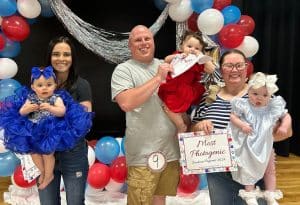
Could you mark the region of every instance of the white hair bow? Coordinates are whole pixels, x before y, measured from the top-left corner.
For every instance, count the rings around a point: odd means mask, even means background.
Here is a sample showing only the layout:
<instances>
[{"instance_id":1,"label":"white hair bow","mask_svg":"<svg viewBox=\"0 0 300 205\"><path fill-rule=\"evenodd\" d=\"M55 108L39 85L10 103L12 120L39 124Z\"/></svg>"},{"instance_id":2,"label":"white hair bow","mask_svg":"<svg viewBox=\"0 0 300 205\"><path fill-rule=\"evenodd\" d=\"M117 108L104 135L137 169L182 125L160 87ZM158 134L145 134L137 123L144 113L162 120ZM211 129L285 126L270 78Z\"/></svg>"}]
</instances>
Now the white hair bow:
<instances>
[{"instance_id":1,"label":"white hair bow","mask_svg":"<svg viewBox=\"0 0 300 205\"><path fill-rule=\"evenodd\" d=\"M266 86L267 89L269 94L271 95L278 91L278 86L276 85L277 77L276 75L271 75L265 74L261 72L256 72L258 73L253 74L250 79L248 83L249 87L254 87L252 88L257 89L261 87Z\"/></svg>"}]
</instances>

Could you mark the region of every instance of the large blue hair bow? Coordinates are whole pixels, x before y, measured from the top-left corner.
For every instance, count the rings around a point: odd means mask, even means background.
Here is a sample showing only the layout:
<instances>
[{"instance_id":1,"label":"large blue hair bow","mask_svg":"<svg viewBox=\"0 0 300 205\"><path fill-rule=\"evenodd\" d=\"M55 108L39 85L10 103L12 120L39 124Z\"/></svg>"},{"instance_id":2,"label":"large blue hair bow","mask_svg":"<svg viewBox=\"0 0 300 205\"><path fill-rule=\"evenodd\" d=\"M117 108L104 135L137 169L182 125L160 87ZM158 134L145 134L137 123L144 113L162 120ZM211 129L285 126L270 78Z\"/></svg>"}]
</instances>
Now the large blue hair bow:
<instances>
[{"instance_id":1,"label":"large blue hair bow","mask_svg":"<svg viewBox=\"0 0 300 205\"><path fill-rule=\"evenodd\" d=\"M38 79L42 74L46 79L50 79L48 78L53 77L55 81L56 79L56 77L54 72L53 71L53 67L51 66L49 66L42 69L38 67L32 67L31 74L31 83L36 79Z\"/></svg>"}]
</instances>

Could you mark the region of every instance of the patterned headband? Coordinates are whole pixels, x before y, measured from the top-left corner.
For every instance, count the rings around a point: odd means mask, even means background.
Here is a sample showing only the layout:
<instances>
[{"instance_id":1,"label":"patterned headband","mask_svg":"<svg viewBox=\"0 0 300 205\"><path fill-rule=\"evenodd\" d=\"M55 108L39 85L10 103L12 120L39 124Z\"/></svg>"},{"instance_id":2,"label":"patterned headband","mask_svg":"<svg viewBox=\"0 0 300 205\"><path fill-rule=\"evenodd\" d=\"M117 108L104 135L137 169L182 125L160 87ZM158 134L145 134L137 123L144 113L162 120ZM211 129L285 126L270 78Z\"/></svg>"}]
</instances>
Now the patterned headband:
<instances>
[{"instance_id":1,"label":"patterned headband","mask_svg":"<svg viewBox=\"0 0 300 205\"><path fill-rule=\"evenodd\" d=\"M49 66L42 69L38 67L33 67L31 71L31 83L33 83L33 81L39 78L41 77L39 76L43 76L47 79L50 79L48 78L53 77L56 82L56 76L54 72L53 71L53 67L51 66Z\"/></svg>"}]
</instances>

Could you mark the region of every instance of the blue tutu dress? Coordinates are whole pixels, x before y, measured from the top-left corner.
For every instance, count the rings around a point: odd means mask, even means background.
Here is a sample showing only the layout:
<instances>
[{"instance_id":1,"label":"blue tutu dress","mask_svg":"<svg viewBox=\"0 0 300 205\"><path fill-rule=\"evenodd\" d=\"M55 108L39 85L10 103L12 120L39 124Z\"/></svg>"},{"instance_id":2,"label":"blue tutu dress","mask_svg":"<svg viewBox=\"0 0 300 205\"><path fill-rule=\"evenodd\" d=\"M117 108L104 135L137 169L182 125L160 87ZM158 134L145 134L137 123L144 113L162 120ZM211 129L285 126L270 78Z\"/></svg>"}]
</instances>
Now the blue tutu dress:
<instances>
[{"instance_id":1,"label":"blue tutu dress","mask_svg":"<svg viewBox=\"0 0 300 205\"><path fill-rule=\"evenodd\" d=\"M6 148L14 152L22 154L27 153L33 153L48 154L57 151L64 151L73 148L78 141L78 140L82 138L88 133L92 126L92 120L94 113L87 112L83 106L73 100L72 96L64 90L57 90L46 102L53 104L58 97L62 98L67 111L63 117L59 117L53 116L49 111L40 111L31 113L25 116L20 115L19 111L21 107L27 99L33 103L42 103L33 91L25 87L22 87L15 92L15 95L7 97L4 101L0 110L0 125L4 130L4 144Z\"/></svg>"}]
</instances>

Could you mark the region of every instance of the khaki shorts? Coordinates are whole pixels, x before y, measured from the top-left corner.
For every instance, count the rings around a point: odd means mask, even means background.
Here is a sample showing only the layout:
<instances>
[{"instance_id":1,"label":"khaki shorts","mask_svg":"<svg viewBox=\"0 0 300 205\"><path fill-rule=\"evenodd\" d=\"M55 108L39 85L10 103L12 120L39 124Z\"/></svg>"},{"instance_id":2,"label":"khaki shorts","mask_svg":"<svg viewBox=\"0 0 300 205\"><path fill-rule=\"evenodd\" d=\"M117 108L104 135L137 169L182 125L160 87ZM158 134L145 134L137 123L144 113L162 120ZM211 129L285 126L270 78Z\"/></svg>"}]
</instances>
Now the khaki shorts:
<instances>
[{"instance_id":1,"label":"khaki shorts","mask_svg":"<svg viewBox=\"0 0 300 205\"><path fill-rule=\"evenodd\" d=\"M128 171L127 182L128 185L127 202L128 205L152 205L153 195L164 196L168 195L171 196L175 196L177 191L177 187L179 182L179 161L171 161L173 162L168 162L166 168L161 172L153 172L147 167L134 166L128 167Z\"/></svg>"}]
</instances>

